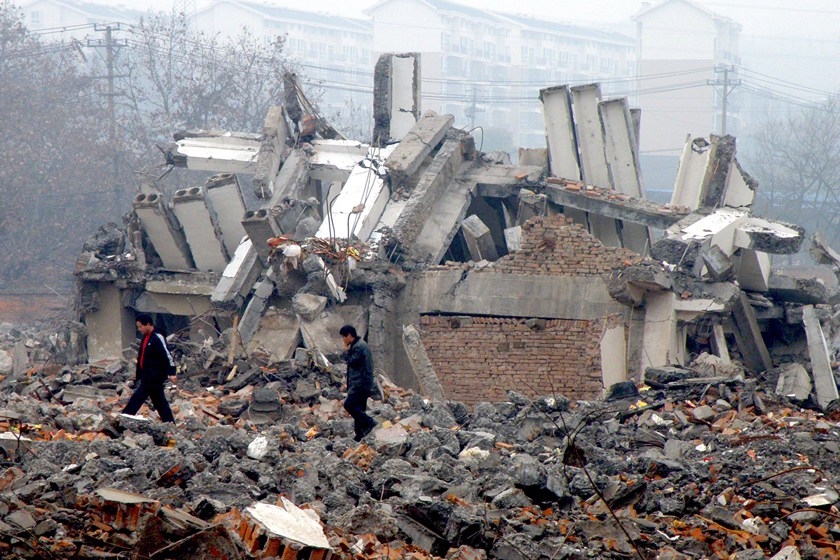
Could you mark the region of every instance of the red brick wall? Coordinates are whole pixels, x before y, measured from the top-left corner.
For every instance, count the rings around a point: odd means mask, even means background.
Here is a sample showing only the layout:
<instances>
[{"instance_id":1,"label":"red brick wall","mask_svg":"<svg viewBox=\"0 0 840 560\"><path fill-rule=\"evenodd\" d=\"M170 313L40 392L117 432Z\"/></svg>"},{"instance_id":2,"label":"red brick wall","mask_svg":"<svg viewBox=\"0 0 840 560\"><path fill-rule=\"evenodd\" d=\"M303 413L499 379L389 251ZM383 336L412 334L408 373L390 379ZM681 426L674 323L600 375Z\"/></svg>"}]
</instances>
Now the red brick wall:
<instances>
[{"instance_id":1,"label":"red brick wall","mask_svg":"<svg viewBox=\"0 0 840 560\"><path fill-rule=\"evenodd\" d=\"M561 394L571 399L593 399L602 396L599 341L604 321L564 320L546 320L544 330L533 329L526 325L526 318L473 317L459 317L426 315L421 317L420 325L423 343L448 399L459 401L472 405L483 401L498 402L507 400L507 391L511 389L531 397L544 395Z\"/></svg>"},{"instance_id":2,"label":"red brick wall","mask_svg":"<svg viewBox=\"0 0 840 560\"><path fill-rule=\"evenodd\" d=\"M528 318L427 316L422 316L420 326L423 343L448 398L471 405L483 401L505 401L507 390L512 389L532 397L555 394L561 394L571 399L592 399L601 397L603 388L600 370L600 338L606 321L613 323L621 318L609 317L593 321L564 319L546 320L544 330L532 329L525 324ZM629 250L605 247L581 227L562 215L531 219L522 226L522 244L520 249L473 273L485 271L540 275L579 276L581 282L590 281L619 267L641 260L641 256Z\"/></svg>"}]
</instances>

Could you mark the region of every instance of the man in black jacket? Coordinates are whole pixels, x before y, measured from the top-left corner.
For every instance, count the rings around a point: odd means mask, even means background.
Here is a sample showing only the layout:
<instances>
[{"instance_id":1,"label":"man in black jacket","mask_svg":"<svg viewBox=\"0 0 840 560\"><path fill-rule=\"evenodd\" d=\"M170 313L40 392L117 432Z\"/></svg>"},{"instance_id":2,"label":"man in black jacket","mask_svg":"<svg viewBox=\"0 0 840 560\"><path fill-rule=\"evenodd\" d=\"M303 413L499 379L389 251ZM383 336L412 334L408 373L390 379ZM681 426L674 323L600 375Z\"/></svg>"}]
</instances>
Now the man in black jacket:
<instances>
[{"instance_id":1,"label":"man in black jacket","mask_svg":"<svg viewBox=\"0 0 840 560\"><path fill-rule=\"evenodd\" d=\"M143 338L138 352L134 392L121 413L135 415L147 398L150 398L162 421L174 423L174 417L164 393L164 384L169 376L174 382L176 371L174 361L164 338L161 334L154 331L153 321L150 315L143 313L136 315L136 325Z\"/></svg>"},{"instance_id":2,"label":"man in black jacket","mask_svg":"<svg viewBox=\"0 0 840 560\"><path fill-rule=\"evenodd\" d=\"M370 396L374 385L372 356L369 348L365 341L359 338L355 328L351 325L344 325L339 331L344 343L344 352L342 356L347 365L347 388L348 394L343 407L354 418L355 441L360 441L376 427L376 422L366 413L367 405L367 400Z\"/></svg>"}]
</instances>

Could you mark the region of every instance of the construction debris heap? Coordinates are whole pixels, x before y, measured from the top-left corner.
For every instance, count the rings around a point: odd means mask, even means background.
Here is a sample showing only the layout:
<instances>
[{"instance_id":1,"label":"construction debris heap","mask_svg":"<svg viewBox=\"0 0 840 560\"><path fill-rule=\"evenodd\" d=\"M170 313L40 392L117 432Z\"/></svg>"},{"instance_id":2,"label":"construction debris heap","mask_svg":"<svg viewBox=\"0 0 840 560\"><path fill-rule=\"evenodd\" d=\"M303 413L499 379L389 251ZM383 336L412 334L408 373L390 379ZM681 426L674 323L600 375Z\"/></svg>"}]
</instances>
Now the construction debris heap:
<instances>
[{"instance_id":1,"label":"construction debris heap","mask_svg":"<svg viewBox=\"0 0 840 560\"><path fill-rule=\"evenodd\" d=\"M180 131L165 152L167 163L206 173L204 184L168 190L154 180L143 181L123 224L106 224L82 247L72 319L43 337L4 326L0 359L4 471L0 477L0 548L5 556L25 558L460 558L835 558L837 393L832 332L840 258L815 234L812 252L819 262L806 273L771 268L771 256L799 253L805 233L801 227L755 216L751 209L758 183L741 168L732 136L687 139L670 204L647 201L638 162L638 115L624 99L602 99L598 84L542 89L547 148L520 150L515 165L505 153L482 153L472 134L454 127L452 115L420 114L419 54L385 54L376 68L375 143L345 139L318 115L289 74L285 105L270 109L262 132ZM116 414L129 394L137 312L153 313L179 359L180 382L170 390L177 427ZM342 412L341 324L353 323L372 349L383 394L371 407L380 425L362 444L353 443L351 420Z\"/></svg>"}]
</instances>

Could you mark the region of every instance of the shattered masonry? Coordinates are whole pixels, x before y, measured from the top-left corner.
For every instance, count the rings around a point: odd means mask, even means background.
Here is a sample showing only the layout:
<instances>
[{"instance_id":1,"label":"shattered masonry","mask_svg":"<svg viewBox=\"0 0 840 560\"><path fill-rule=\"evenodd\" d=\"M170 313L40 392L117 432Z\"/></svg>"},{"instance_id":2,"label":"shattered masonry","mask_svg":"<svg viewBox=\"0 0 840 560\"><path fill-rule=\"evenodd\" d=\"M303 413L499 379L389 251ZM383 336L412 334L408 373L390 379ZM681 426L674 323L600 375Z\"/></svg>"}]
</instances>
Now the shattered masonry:
<instances>
[{"instance_id":1,"label":"shattered masonry","mask_svg":"<svg viewBox=\"0 0 840 560\"><path fill-rule=\"evenodd\" d=\"M420 114L419 54L385 54L376 68L376 145L344 139L293 95L269 111L262 133L179 132L165 154L169 164L215 173L204 185L179 188L168 202L160 185L144 181L124 226L104 225L77 259L76 329L51 343L77 371L40 367L48 381L30 382L30 361L44 364L43 355L22 349L6 370L11 408L3 413L9 433L33 432L4 446L6 457L34 463L5 473L6 489L18 489L17 527L34 528L21 491L37 472L49 473L51 488L66 488L68 481L25 451L42 441L53 441L53 460L84 479L71 491L29 491L89 512L85 537L157 557L184 557L186 549L221 557L342 558L360 554L373 558L392 540L399 557L522 558L628 555L659 548L703 556L735 548L780 552L791 544L836 551L814 515L782 521L796 504L755 509L771 487L726 479L759 453L783 470L835 452L803 436L781 455L772 443L793 426L768 415L768 405L785 417L797 403L832 413L837 391L832 369L831 299L838 289L834 274L804 277L770 268L770 254L795 254L803 243L804 229L751 214L757 182L738 165L733 136L687 139L671 204L647 202L638 165L637 120L625 100L602 99L598 84L542 89L547 149L521 151L518 166L503 153L480 153L469 133L453 127L452 115ZM104 375L126 379L136 311L154 313L173 337L185 383L171 396L181 425L170 433L141 418L109 418L127 388ZM374 409L381 422L369 445L349 445L350 424L341 415L338 328L352 322L371 344L384 394ZM821 485L831 478L824 472L800 488L803 498L824 506L840 500ZM796 422L822 432L835 429L817 414L799 413ZM64 540L47 530L50 553L84 540L79 532ZM614 509L630 515L633 527L620 531L605 514ZM98 448L80 463L69 460L81 442ZM814 253L835 266L832 250L816 239ZM755 379L765 379L779 396L763 394ZM685 520L668 527L654 512ZM787 367L793 355L802 355L803 369ZM45 403L38 412L16 394ZM50 426L33 426L36 416L48 417ZM727 445L739 459L719 453ZM655 392L640 396L637 384Z\"/></svg>"}]
</instances>

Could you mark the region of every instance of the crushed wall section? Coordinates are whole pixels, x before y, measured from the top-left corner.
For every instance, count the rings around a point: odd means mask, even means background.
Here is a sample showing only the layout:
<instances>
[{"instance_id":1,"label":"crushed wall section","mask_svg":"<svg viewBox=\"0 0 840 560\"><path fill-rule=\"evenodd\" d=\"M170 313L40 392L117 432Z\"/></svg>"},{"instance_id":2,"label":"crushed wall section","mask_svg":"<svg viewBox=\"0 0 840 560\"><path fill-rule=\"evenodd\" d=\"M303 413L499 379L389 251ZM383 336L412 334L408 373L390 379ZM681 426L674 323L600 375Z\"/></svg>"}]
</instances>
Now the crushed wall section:
<instances>
[{"instance_id":1,"label":"crushed wall section","mask_svg":"<svg viewBox=\"0 0 840 560\"><path fill-rule=\"evenodd\" d=\"M603 391L601 376L599 339L603 326L603 320L547 320L543 329L532 328L524 318L422 316L420 322L423 342L448 400L462 401L470 407L482 401L499 402L507 400L507 390L515 390L530 397L552 394L563 395L571 399L599 399Z\"/></svg>"},{"instance_id":2,"label":"crushed wall section","mask_svg":"<svg viewBox=\"0 0 840 560\"><path fill-rule=\"evenodd\" d=\"M522 227L521 249L501 258L490 267L483 269L501 273L549 275L597 275L608 273L616 268L641 259L640 255L629 250L606 247L582 227L574 224L569 218L559 215L535 218L525 223Z\"/></svg>"}]
</instances>

